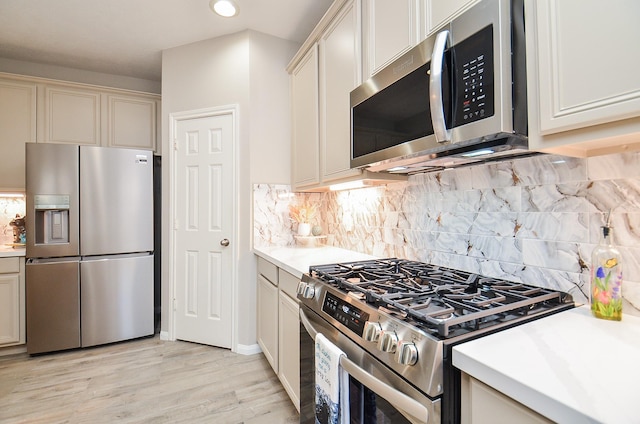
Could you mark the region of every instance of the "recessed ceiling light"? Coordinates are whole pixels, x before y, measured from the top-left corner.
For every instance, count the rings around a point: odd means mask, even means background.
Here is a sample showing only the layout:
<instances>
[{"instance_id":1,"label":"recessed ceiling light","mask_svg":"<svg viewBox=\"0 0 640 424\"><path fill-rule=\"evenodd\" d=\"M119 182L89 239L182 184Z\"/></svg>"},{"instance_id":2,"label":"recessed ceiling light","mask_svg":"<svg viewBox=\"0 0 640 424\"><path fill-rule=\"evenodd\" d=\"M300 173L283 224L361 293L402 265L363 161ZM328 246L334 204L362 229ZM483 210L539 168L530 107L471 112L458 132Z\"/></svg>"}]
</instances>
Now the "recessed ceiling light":
<instances>
[{"instance_id":1,"label":"recessed ceiling light","mask_svg":"<svg viewBox=\"0 0 640 424\"><path fill-rule=\"evenodd\" d=\"M231 17L236 16L239 12L239 8L233 0L210 0L209 4L211 9L217 14L224 17Z\"/></svg>"}]
</instances>

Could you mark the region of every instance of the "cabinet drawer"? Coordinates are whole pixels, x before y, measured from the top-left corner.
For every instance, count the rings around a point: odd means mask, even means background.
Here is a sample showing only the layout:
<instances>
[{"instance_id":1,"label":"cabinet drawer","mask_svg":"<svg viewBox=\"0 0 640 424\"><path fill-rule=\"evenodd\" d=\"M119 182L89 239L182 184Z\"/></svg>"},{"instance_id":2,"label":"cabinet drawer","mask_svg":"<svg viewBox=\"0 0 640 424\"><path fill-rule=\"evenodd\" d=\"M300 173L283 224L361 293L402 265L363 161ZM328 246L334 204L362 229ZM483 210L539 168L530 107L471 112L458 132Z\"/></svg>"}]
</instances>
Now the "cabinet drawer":
<instances>
[{"instance_id":1,"label":"cabinet drawer","mask_svg":"<svg viewBox=\"0 0 640 424\"><path fill-rule=\"evenodd\" d=\"M19 265L20 263L20 257L10 257L8 258L0 258L0 274L5 273L19 273L20 269Z\"/></svg>"},{"instance_id":2,"label":"cabinet drawer","mask_svg":"<svg viewBox=\"0 0 640 424\"><path fill-rule=\"evenodd\" d=\"M281 269L278 269L279 285L281 290L293 299L297 301L297 288L301 278L296 277L293 275Z\"/></svg>"},{"instance_id":3,"label":"cabinet drawer","mask_svg":"<svg viewBox=\"0 0 640 424\"><path fill-rule=\"evenodd\" d=\"M278 284L278 270L277 266L269 262L261 257L257 257L258 261L257 267L258 273L262 275L267 279L273 284L277 286Z\"/></svg>"}]
</instances>

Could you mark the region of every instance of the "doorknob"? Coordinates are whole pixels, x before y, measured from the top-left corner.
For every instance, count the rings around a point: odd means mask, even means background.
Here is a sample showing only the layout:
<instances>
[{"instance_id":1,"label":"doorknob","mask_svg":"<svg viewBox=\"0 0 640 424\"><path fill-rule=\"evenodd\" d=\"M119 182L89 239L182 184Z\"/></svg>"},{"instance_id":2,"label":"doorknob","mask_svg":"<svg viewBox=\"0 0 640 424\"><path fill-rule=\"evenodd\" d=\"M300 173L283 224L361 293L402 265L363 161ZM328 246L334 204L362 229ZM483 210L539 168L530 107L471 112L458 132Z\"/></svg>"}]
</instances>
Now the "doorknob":
<instances>
[{"instance_id":1,"label":"doorknob","mask_svg":"<svg viewBox=\"0 0 640 424\"><path fill-rule=\"evenodd\" d=\"M224 247L228 246L230 242L229 241L229 240L225 238L220 241L220 245L224 246Z\"/></svg>"}]
</instances>

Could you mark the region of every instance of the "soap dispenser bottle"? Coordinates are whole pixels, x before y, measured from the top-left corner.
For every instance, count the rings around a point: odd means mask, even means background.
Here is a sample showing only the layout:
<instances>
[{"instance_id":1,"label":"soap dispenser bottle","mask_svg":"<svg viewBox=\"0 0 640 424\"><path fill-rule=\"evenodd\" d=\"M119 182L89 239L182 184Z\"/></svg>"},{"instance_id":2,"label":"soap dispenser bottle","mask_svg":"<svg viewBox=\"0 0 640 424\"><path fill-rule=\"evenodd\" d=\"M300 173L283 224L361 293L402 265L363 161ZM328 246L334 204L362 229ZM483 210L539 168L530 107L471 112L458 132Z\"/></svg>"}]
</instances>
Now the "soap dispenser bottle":
<instances>
[{"instance_id":1,"label":"soap dispenser bottle","mask_svg":"<svg viewBox=\"0 0 640 424\"><path fill-rule=\"evenodd\" d=\"M622 318L622 270L621 257L620 253L613 244L609 213L607 217L606 223L601 229L601 234L600 243L593 251L592 256L591 279L591 310L593 315L598 318L609 320L620 321Z\"/></svg>"}]
</instances>

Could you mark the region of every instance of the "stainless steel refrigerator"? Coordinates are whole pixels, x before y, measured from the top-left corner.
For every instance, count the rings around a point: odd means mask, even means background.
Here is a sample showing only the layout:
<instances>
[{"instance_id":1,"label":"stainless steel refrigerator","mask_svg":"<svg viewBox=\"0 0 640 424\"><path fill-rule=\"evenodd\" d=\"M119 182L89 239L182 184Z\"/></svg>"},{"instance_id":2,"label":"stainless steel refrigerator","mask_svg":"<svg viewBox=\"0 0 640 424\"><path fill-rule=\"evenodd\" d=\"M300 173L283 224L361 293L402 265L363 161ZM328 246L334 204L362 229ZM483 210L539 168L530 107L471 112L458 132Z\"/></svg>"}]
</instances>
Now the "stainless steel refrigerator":
<instances>
[{"instance_id":1,"label":"stainless steel refrigerator","mask_svg":"<svg viewBox=\"0 0 640 424\"><path fill-rule=\"evenodd\" d=\"M154 334L153 225L153 155L151 151L71 145L27 143L26 152L27 220L26 279L27 351L31 354L98 345Z\"/></svg>"}]
</instances>

